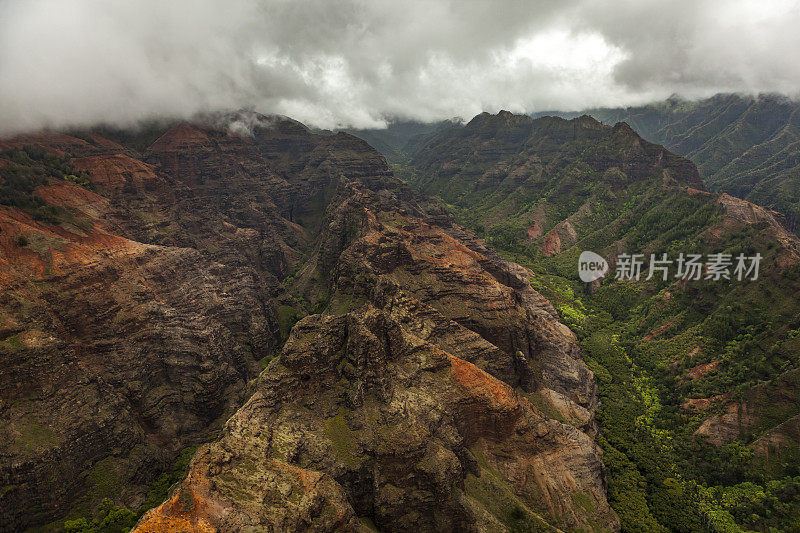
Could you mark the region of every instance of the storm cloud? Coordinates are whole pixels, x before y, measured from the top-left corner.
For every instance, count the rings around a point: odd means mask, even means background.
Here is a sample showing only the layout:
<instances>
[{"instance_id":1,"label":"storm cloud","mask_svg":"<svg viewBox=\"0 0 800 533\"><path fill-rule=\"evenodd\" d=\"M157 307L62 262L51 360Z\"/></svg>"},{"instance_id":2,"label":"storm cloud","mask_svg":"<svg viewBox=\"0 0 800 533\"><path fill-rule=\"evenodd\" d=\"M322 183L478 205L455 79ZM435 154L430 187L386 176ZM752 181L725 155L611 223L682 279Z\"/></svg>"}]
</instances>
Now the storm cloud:
<instances>
[{"instance_id":1,"label":"storm cloud","mask_svg":"<svg viewBox=\"0 0 800 533\"><path fill-rule=\"evenodd\" d=\"M106 123L128 125L153 116L190 117L197 113L243 108L288 115L315 127L380 127L390 117L433 120L507 109L518 112L639 104L677 94L695 98L719 92L779 92L795 96L800 90L800 10L799 2L703 1L678 0L670 2L591 0L498 1L444 0L395 1L317 0L158 0L0 0L0 132Z\"/></svg>"}]
</instances>

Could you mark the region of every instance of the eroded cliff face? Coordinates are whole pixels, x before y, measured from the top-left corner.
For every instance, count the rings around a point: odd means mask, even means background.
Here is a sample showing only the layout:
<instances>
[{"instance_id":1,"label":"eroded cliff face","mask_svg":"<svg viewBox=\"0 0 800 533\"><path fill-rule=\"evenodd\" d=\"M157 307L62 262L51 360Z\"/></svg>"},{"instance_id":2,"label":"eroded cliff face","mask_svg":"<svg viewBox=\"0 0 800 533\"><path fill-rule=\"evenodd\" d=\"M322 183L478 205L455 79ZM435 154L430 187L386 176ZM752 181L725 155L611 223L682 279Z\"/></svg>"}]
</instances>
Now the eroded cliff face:
<instances>
[{"instance_id":1,"label":"eroded cliff face","mask_svg":"<svg viewBox=\"0 0 800 533\"><path fill-rule=\"evenodd\" d=\"M386 295L382 309L369 304L345 315L308 317L299 323L281 357L262 374L257 393L228 423L223 438L198 452L187 480L169 502L145 516L137 531L153 531L185 521L223 531L241 531L253 528L276 531L315 530L365 530L365 522L387 531L499 531L516 524L556 525L564 527L614 527L614 515L605 502L600 456L590 437L571 426L548 418L511 387L468 362L415 335L405 324L420 302L401 294ZM195 498L194 515L174 503ZM586 507L575 506L577 497L585 498ZM470 349L452 351L468 357Z\"/></svg>"},{"instance_id":2,"label":"eroded cliff face","mask_svg":"<svg viewBox=\"0 0 800 533\"><path fill-rule=\"evenodd\" d=\"M213 439L232 411L250 397L225 425L220 438L198 451L186 480L140 522L141 531L267 529L356 530L372 523L382 530L500 530L521 525L618 529L618 521L605 500L602 459L593 441L596 400L593 376L581 360L575 339L548 302L529 286L529 271L501 259L435 205L394 179L381 156L354 136L315 136L295 121L266 119L251 135L237 135L220 128L183 124L170 128L142 151L121 137L45 135L4 141L3 148L39 145L89 174L94 191L53 178L35 190L39 199L60 208L60 220L38 221L20 207L0 206L0 356L3 362L0 412L7 435L0 444L3 526L19 528L56 519L77 506L90 507L106 495L127 506L138 506L150 481L183 446ZM258 378L259 364L278 351L290 329L289 341ZM291 328L294 316L310 315Z\"/></svg>"},{"instance_id":3,"label":"eroded cliff face","mask_svg":"<svg viewBox=\"0 0 800 533\"><path fill-rule=\"evenodd\" d=\"M89 172L94 185L93 192L65 180L51 178L33 193L57 214L46 221L12 205L0 206L0 343L3 434L0 505L3 527L17 529L63 517L70 509L90 508L105 496L134 509L143 501L149 481L185 446L209 440L247 396L246 385L259 371L257 361L280 347L280 277L290 265L289 251L274 225L295 244L303 235L254 196L248 200L247 173L237 171L236 159L214 166L225 146L217 145L201 150L207 174L217 179L210 191L176 182L159 162L157 146L144 155L96 136L80 139L53 133L5 141L2 148L37 146ZM274 185L267 176L259 190L266 198ZM167 131L165 137L186 135L184 126ZM9 163L6 169L25 171L25 166ZM196 173L187 169L186 180Z\"/></svg>"}]
</instances>

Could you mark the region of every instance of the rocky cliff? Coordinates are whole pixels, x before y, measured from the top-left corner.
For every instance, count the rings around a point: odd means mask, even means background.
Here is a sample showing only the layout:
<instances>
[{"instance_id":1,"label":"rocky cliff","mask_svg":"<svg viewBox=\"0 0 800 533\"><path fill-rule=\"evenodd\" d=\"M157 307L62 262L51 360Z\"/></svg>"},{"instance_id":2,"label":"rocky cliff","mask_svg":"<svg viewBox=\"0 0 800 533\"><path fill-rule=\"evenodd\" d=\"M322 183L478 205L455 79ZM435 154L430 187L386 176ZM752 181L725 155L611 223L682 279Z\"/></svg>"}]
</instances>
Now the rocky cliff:
<instances>
[{"instance_id":1,"label":"rocky cliff","mask_svg":"<svg viewBox=\"0 0 800 533\"><path fill-rule=\"evenodd\" d=\"M350 135L314 135L298 123L285 119L239 115L139 132L102 131L24 136L1 142L0 168L4 189L16 191L0 204L0 370L3 430L0 505L3 528L19 529L92 509L103 496L134 509L143 502L148 484L184 446L212 440L196 454L186 480L140 522L140 531L191 527L200 530L290 529L495 530L517 526L616 529L619 521L606 503L601 456L594 442L596 397L592 373L583 364L575 338L546 299L530 288L528 270L501 259L438 207L394 179L381 155Z\"/></svg>"}]
</instances>

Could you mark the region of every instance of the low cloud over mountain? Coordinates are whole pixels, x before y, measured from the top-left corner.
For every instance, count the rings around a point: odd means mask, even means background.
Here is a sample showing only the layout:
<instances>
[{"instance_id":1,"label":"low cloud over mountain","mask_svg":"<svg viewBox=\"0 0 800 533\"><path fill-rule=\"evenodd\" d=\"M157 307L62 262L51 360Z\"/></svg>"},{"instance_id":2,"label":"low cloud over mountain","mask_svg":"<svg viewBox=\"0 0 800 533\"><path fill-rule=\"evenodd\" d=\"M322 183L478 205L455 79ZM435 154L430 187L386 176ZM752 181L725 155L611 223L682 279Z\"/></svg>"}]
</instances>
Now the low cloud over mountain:
<instances>
[{"instance_id":1,"label":"low cloud over mountain","mask_svg":"<svg viewBox=\"0 0 800 533\"><path fill-rule=\"evenodd\" d=\"M198 112L244 107L285 114L320 127L377 127L389 116L430 120L507 109L520 112L642 103L676 93L697 97L721 91L776 91L795 95L800 85L800 57L790 53L798 48L800 12L796 2L776 1L758 5L743 1L624 2L576 0L528 2L494 2L313 0L302 2L245 0L236 2L196 1L3 0L0 4L0 132L103 121L126 124L154 115L190 116Z\"/></svg>"}]
</instances>

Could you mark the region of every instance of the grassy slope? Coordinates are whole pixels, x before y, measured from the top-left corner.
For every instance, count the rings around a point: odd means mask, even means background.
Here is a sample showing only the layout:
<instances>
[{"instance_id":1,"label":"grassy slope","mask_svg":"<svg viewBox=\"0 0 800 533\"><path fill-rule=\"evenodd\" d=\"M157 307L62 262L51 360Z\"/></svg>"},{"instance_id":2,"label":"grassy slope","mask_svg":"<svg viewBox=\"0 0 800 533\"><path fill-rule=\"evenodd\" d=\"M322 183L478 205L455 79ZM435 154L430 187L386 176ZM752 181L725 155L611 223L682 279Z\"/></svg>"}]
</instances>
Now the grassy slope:
<instances>
[{"instance_id":1,"label":"grassy slope","mask_svg":"<svg viewBox=\"0 0 800 533\"><path fill-rule=\"evenodd\" d=\"M591 109L585 112L608 125L624 120L646 139L662 144L696 163L703 178L711 189L731 194L775 209L787 215L791 229L798 232L800 217L800 109L800 104L781 96L769 95L750 97L728 94L722 94L707 99L693 102L672 98L663 102L640 107ZM575 113L554 113L560 116L575 117Z\"/></svg>"},{"instance_id":2,"label":"grassy slope","mask_svg":"<svg viewBox=\"0 0 800 533\"><path fill-rule=\"evenodd\" d=\"M598 376L603 406L599 414L602 430L601 439L610 473L609 497L628 531L655 531L667 526L675 531L797 528L800 509L800 477L790 449L767 465L747 446L773 424L795 414L789 409L728 445L715 447L691 437L702 421L723 406L712 402L708 411L692 411L681 407L686 400L729 393L731 399L752 397L753 389L800 366L798 346L800 269L779 266L780 249L764 224L748 225L726 221L714 195L690 192L684 183L693 179L679 161L668 162L654 171L637 177L618 171L626 158L647 157L652 147L636 148L627 132L598 131L588 121L585 128L549 119L532 127L507 116L505 125L473 123L476 132L436 136L416 158L413 181L425 192L440 196L464 223L485 236L490 243L513 260L537 272L533 283L556 304L565 322L581 337L586 357ZM589 248L609 257L622 250L647 253L726 252L764 255L761 278L755 282L606 282L590 295L574 275L579 252ZM552 258L541 253L542 238L531 239L525 231L538 216L546 233L569 216L580 236ZM687 378L687 370L717 360L718 369L696 379Z\"/></svg>"}]
</instances>

